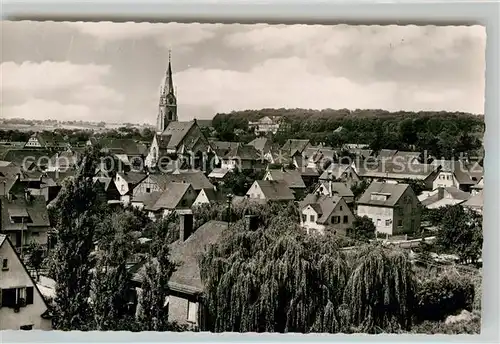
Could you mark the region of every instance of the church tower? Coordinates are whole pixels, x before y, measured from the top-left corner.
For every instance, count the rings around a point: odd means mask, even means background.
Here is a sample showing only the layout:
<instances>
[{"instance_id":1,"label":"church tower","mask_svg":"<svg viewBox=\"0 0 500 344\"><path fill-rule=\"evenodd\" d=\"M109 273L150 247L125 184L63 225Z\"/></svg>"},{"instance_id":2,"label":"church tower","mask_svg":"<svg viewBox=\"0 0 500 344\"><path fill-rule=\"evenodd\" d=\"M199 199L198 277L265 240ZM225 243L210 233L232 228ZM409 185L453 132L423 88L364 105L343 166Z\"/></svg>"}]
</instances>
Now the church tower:
<instances>
[{"instance_id":1,"label":"church tower","mask_svg":"<svg viewBox=\"0 0 500 344\"><path fill-rule=\"evenodd\" d=\"M157 119L157 132L160 133L164 131L167 127L169 123L178 120L177 115L177 101L173 84L172 72L171 63L171 54L169 50L169 56L168 67L166 73L165 81L161 87L160 94L159 109Z\"/></svg>"}]
</instances>

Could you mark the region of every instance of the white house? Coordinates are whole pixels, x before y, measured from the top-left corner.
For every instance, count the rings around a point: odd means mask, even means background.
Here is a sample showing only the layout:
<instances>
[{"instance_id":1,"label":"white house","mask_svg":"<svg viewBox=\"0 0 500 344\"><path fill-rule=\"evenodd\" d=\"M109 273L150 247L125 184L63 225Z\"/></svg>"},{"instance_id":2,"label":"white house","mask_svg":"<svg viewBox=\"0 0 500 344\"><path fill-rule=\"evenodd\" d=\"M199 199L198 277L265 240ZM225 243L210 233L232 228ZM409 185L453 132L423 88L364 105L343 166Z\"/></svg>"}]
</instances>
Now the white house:
<instances>
[{"instance_id":1,"label":"white house","mask_svg":"<svg viewBox=\"0 0 500 344\"><path fill-rule=\"evenodd\" d=\"M316 232L320 234L324 234L326 228L330 228L335 234L340 233L345 234L348 229L351 228L354 220L354 215L343 198L336 195L331 196L327 195L309 194L299 205L301 215L300 222L301 226L306 229L308 233Z\"/></svg>"},{"instance_id":2,"label":"white house","mask_svg":"<svg viewBox=\"0 0 500 344\"><path fill-rule=\"evenodd\" d=\"M6 235L0 234L0 330L29 330L33 329L46 330L52 330L52 321L48 306L34 281L10 241Z\"/></svg>"}]
</instances>

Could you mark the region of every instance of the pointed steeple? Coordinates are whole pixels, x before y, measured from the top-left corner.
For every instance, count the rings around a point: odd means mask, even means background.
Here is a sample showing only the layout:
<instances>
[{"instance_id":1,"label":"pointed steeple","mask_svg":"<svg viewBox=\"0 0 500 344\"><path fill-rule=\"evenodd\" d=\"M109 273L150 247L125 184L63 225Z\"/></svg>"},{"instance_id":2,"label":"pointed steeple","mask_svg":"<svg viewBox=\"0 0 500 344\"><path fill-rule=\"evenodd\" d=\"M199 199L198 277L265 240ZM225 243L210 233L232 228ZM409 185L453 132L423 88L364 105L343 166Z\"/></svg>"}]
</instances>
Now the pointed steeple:
<instances>
[{"instance_id":1,"label":"pointed steeple","mask_svg":"<svg viewBox=\"0 0 500 344\"><path fill-rule=\"evenodd\" d=\"M171 58L171 52L169 49L168 63L168 67L166 72L165 87L165 92L166 94L171 93L175 94L174 92L173 79L172 75Z\"/></svg>"}]
</instances>

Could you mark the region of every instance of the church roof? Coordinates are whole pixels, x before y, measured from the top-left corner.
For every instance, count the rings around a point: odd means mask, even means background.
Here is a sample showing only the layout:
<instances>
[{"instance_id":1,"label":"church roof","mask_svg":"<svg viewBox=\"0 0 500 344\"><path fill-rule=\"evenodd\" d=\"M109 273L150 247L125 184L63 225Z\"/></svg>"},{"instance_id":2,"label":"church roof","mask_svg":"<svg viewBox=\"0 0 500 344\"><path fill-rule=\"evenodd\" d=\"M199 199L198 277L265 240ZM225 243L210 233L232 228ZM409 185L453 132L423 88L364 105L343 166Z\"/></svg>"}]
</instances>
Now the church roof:
<instances>
[{"instance_id":1,"label":"church roof","mask_svg":"<svg viewBox=\"0 0 500 344\"><path fill-rule=\"evenodd\" d=\"M180 145L195 123L195 121L183 122L179 122L175 121L169 123L167 127L161 134L158 138L158 143L161 149L177 149Z\"/></svg>"}]
</instances>

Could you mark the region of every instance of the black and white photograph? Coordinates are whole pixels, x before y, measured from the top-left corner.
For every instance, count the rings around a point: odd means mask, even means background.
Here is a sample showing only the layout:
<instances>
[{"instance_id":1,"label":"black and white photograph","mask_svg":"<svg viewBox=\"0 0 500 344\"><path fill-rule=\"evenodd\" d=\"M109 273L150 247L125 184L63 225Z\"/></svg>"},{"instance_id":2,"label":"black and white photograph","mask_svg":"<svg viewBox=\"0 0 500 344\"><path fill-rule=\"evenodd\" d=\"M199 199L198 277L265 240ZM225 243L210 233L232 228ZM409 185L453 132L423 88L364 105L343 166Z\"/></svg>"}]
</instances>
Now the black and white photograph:
<instances>
[{"instance_id":1,"label":"black and white photograph","mask_svg":"<svg viewBox=\"0 0 500 344\"><path fill-rule=\"evenodd\" d=\"M483 26L206 24L197 23L6 21L1 22L0 136L0 330L210 332L369 334L479 334L481 330L485 73L486 30Z\"/></svg>"}]
</instances>

